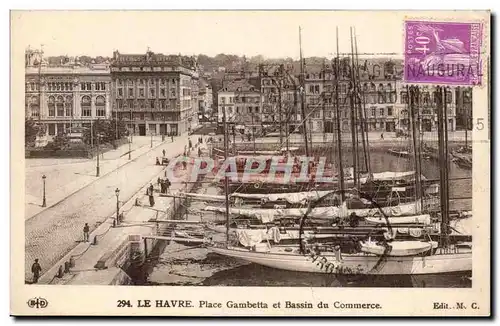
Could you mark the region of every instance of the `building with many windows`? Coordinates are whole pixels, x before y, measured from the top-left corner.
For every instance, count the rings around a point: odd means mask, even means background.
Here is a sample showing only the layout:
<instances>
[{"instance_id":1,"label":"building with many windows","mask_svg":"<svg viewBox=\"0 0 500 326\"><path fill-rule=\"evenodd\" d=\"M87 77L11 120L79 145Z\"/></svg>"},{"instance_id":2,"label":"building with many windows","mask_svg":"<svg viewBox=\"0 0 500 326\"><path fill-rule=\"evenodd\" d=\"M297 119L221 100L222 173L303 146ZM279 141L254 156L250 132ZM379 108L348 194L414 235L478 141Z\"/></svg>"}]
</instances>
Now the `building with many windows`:
<instances>
[{"instance_id":1,"label":"building with many windows","mask_svg":"<svg viewBox=\"0 0 500 326\"><path fill-rule=\"evenodd\" d=\"M260 88L256 85L251 84L248 79L236 79L224 83L223 87L218 93L218 120L219 124L223 122L223 110L226 110L226 122L227 122L235 126L235 129L242 133L250 133L261 129L262 125L261 104L261 97Z\"/></svg>"},{"instance_id":2,"label":"building with many windows","mask_svg":"<svg viewBox=\"0 0 500 326\"><path fill-rule=\"evenodd\" d=\"M158 134L179 135L197 126L197 111L198 75L196 67L197 63L194 58L177 55L170 55L156 54L150 51L145 54L121 54L115 50L111 65L111 77L113 88L112 96L113 106L113 116L126 120L131 131L135 134L143 135Z\"/></svg>"},{"instance_id":3,"label":"building with many windows","mask_svg":"<svg viewBox=\"0 0 500 326\"><path fill-rule=\"evenodd\" d=\"M25 78L25 109L26 117L38 120L47 126L46 130L49 139L59 133L69 132L71 128L90 126L92 120L111 118L110 78L109 67L108 63L84 65L80 64L78 57L72 58L65 58L59 65L48 65L37 51L27 50L26 55Z\"/></svg>"},{"instance_id":4,"label":"building with many windows","mask_svg":"<svg viewBox=\"0 0 500 326\"><path fill-rule=\"evenodd\" d=\"M212 111L213 99L213 95L211 85L206 81L200 78L199 84L198 101L198 113L199 119L205 121L209 120Z\"/></svg>"}]
</instances>

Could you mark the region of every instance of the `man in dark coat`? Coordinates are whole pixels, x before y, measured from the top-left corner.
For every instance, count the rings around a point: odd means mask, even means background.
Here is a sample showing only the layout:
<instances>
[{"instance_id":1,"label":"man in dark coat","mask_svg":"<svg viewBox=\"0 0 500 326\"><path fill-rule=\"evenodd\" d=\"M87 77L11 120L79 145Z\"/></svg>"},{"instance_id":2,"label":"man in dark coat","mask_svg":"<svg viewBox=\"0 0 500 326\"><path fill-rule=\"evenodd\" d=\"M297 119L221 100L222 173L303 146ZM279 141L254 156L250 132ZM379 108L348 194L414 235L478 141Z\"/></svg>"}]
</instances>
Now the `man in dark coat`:
<instances>
[{"instance_id":1,"label":"man in dark coat","mask_svg":"<svg viewBox=\"0 0 500 326\"><path fill-rule=\"evenodd\" d=\"M84 242L88 242L89 240L89 227L88 223L85 223L83 230L84 236Z\"/></svg>"},{"instance_id":2,"label":"man in dark coat","mask_svg":"<svg viewBox=\"0 0 500 326\"><path fill-rule=\"evenodd\" d=\"M41 268L41 267L38 261L40 260L36 259L35 260L32 266L31 270L33 274L33 283L37 283L40 276Z\"/></svg>"},{"instance_id":3,"label":"man in dark coat","mask_svg":"<svg viewBox=\"0 0 500 326\"><path fill-rule=\"evenodd\" d=\"M153 196L154 192L154 188L152 184L151 183L148 189L148 193L150 205L152 208L155 204L154 195Z\"/></svg>"},{"instance_id":4,"label":"man in dark coat","mask_svg":"<svg viewBox=\"0 0 500 326\"><path fill-rule=\"evenodd\" d=\"M169 179L167 177L165 181L164 180L165 188L165 193L168 193L169 192L169 188L171 185L171 183Z\"/></svg>"}]
</instances>

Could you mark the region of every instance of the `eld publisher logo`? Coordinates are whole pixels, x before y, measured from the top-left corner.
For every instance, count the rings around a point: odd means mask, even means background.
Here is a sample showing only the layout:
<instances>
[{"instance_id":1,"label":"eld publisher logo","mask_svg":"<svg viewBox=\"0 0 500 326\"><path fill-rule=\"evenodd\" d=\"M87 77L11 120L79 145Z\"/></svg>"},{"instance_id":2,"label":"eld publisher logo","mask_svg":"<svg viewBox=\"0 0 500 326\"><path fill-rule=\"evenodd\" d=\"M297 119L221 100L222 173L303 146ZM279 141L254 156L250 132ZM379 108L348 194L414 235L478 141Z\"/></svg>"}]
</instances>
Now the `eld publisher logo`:
<instances>
[{"instance_id":1,"label":"eld publisher logo","mask_svg":"<svg viewBox=\"0 0 500 326\"><path fill-rule=\"evenodd\" d=\"M27 303L30 308L37 308L35 309L45 308L48 306L48 302L46 299L39 297L35 298L33 298L28 300Z\"/></svg>"}]
</instances>

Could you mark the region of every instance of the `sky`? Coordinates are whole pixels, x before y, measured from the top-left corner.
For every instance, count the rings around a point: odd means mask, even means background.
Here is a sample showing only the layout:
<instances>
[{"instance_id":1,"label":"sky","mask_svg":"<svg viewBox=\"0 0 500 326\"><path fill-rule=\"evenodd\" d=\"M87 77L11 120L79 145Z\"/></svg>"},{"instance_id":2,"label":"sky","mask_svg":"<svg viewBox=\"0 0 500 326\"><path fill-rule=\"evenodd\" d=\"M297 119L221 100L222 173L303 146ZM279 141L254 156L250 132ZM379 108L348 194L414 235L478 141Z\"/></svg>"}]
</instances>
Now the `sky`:
<instances>
[{"instance_id":1,"label":"sky","mask_svg":"<svg viewBox=\"0 0 500 326\"><path fill-rule=\"evenodd\" d=\"M304 56L334 56L336 51L336 26L339 31L339 44L340 52L350 52L350 27L355 27L359 53L368 56L390 54L401 55L403 48L404 20L408 12L382 11L194 11L12 11L11 16L11 32L12 42L24 49L29 45L33 48L39 48L42 43L45 55L67 55L112 56L113 50L118 50L122 53L145 53L148 47L154 52L168 54L205 54L211 56L221 53L251 56L262 55L267 58L290 57L295 59L299 57L299 25L302 30L302 47ZM425 18L425 13L411 12L413 17L421 15ZM438 18L441 13L433 12Z\"/></svg>"}]
</instances>

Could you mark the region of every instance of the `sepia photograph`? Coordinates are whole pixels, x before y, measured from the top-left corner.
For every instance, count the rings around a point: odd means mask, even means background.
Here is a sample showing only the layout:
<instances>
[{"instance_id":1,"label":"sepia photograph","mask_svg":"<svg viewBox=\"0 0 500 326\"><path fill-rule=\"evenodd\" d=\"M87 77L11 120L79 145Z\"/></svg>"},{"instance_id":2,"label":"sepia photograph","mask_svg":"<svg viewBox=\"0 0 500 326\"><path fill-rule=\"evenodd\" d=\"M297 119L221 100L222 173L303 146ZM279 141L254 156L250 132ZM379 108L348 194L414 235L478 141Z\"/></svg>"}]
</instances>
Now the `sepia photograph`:
<instances>
[{"instance_id":1,"label":"sepia photograph","mask_svg":"<svg viewBox=\"0 0 500 326\"><path fill-rule=\"evenodd\" d=\"M484 11L11 11L11 197L12 315L77 314L138 315L292 315L313 316L394 315L485 316L490 314L490 12Z\"/></svg>"}]
</instances>

